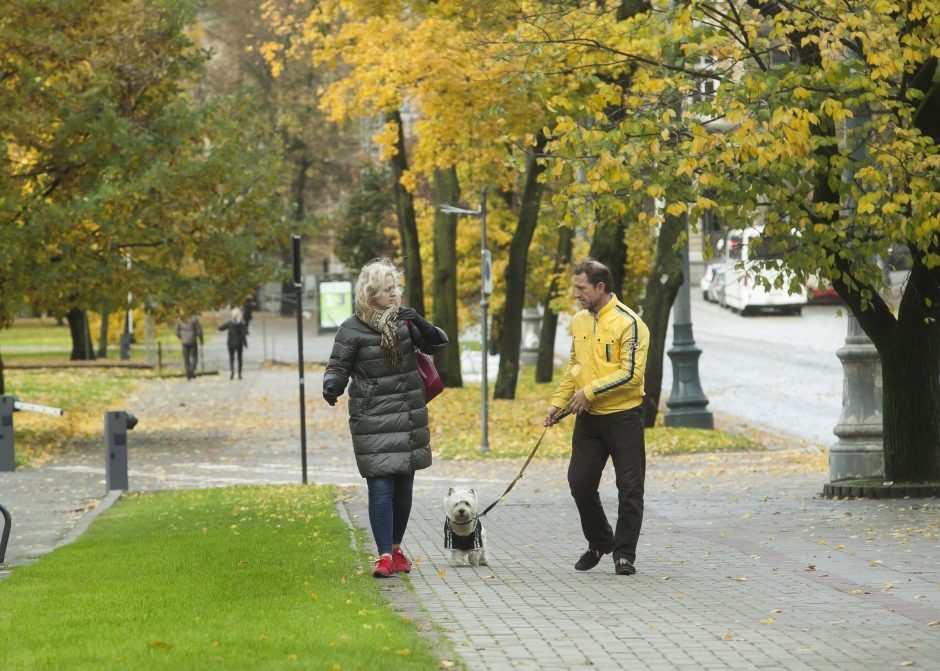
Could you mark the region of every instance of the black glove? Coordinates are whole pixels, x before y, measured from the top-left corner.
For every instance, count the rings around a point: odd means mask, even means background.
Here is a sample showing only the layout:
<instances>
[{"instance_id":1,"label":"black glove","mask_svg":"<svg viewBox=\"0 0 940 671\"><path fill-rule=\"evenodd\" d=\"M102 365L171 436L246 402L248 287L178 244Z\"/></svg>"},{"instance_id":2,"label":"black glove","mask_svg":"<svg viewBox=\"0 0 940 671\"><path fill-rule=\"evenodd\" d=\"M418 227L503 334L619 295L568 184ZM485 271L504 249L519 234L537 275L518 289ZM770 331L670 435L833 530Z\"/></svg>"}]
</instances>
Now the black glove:
<instances>
[{"instance_id":1,"label":"black glove","mask_svg":"<svg viewBox=\"0 0 940 671\"><path fill-rule=\"evenodd\" d=\"M398 320L401 321L406 320L412 322L419 330L422 334L426 334L434 329L434 326L417 312L414 308L406 307L400 307L398 314Z\"/></svg>"},{"instance_id":2,"label":"black glove","mask_svg":"<svg viewBox=\"0 0 940 671\"><path fill-rule=\"evenodd\" d=\"M323 392L322 394L325 401L331 406L335 406L340 390L338 390L334 380L332 379L328 379L324 381Z\"/></svg>"}]
</instances>

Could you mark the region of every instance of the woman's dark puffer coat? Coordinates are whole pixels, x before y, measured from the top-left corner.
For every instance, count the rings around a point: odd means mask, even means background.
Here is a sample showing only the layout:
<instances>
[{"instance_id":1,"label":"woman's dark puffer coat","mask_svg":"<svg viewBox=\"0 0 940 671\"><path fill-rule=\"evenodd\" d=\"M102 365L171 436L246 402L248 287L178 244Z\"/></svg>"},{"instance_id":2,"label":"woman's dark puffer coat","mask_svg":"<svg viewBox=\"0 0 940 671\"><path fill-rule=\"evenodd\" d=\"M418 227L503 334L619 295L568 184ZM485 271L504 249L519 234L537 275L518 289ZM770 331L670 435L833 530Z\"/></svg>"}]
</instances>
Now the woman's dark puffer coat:
<instances>
[{"instance_id":1,"label":"woman's dark puffer coat","mask_svg":"<svg viewBox=\"0 0 940 671\"><path fill-rule=\"evenodd\" d=\"M418 371L415 353L416 347L429 354L444 348L449 340L440 328L435 327L440 344L430 345L413 324L399 324L398 331L402 355L401 368L390 368L380 343L381 335L353 315L343 322L337 332L328 366L324 374L324 389L340 396L349 381L349 422L358 469L363 478L413 473L431 465L430 436L424 386Z\"/></svg>"}]
</instances>

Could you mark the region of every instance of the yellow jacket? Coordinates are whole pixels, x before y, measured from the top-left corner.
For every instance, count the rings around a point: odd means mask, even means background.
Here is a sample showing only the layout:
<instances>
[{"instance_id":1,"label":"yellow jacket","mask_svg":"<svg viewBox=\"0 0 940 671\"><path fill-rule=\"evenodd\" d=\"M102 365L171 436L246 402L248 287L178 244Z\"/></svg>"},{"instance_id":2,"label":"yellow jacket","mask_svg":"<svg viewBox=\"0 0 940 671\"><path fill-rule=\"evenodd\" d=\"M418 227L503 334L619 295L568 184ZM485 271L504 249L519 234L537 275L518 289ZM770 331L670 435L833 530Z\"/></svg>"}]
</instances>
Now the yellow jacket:
<instances>
[{"instance_id":1,"label":"yellow jacket","mask_svg":"<svg viewBox=\"0 0 940 671\"><path fill-rule=\"evenodd\" d=\"M563 409L579 387L591 403L589 414L602 415L631 409L641 404L644 394L644 379L649 340L649 330L643 321L613 294L610 301L596 314L586 309L577 312L572 320L572 337L571 358L563 373L561 383L549 403Z\"/></svg>"}]
</instances>

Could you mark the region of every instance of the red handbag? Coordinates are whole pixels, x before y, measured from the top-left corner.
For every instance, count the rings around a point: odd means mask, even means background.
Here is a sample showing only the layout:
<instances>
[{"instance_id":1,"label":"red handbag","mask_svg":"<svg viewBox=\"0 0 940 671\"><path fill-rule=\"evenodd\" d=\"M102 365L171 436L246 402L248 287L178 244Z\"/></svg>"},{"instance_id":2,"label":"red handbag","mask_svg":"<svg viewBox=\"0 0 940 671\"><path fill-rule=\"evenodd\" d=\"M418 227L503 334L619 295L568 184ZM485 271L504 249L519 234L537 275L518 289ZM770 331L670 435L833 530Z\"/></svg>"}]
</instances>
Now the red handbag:
<instances>
[{"instance_id":1,"label":"red handbag","mask_svg":"<svg viewBox=\"0 0 940 671\"><path fill-rule=\"evenodd\" d=\"M443 383L430 356L421 351L416 349L415 352L419 373L425 388L425 392L426 402L429 402L443 391L444 387Z\"/></svg>"}]
</instances>

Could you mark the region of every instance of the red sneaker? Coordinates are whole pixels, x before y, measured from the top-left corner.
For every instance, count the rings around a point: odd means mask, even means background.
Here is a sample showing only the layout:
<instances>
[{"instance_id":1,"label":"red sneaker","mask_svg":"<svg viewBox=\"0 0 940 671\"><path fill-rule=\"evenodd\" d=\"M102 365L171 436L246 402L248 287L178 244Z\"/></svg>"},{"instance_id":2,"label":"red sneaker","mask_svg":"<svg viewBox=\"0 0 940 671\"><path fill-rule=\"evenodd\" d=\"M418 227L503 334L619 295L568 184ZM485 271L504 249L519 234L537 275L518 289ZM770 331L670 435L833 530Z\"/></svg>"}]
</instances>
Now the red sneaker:
<instances>
[{"instance_id":1,"label":"red sneaker","mask_svg":"<svg viewBox=\"0 0 940 671\"><path fill-rule=\"evenodd\" d=\"M401 550L400 548L394 548L392 554L392 559L394 571L397 573L403 572L404 573L410 573L412 565L411 563Z\"/></svg>"},{"instance_id":2,"label":"red sneaker","mask_svg":"<svg viewBox=\"0 0 940 671\"><path fill-rule=\"evenodd\" d=\"M375 578L387 578L394 575L393 561L391 555L383 554L375 563L372 574Z\"/></svg>"}]
</instances>

